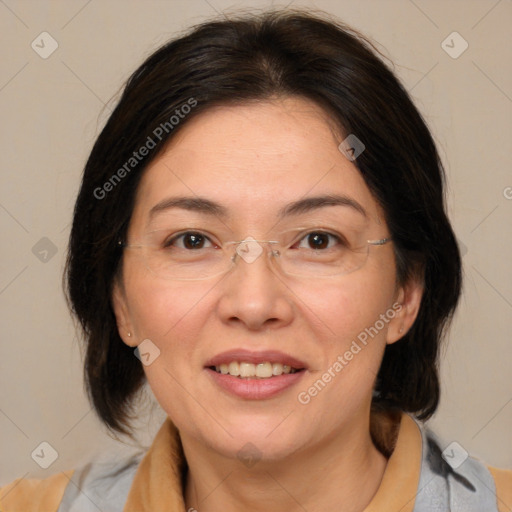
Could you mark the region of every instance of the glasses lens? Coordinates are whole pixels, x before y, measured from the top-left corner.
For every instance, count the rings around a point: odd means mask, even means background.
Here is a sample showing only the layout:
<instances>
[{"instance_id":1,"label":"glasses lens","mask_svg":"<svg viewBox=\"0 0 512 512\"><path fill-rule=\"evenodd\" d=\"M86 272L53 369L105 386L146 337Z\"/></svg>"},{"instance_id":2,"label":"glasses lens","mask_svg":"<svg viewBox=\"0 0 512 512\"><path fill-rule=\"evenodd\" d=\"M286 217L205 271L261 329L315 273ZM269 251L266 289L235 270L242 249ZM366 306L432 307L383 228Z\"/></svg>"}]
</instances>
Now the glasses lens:
<instances>
[{"instance_id":1,"label":"glasses lens","mask_svg":"<svg viewBox=\"0 0 512 512\"><path fill-rule=\"evenodd\" d=\"M128 247L138 248L146 266L152 273L161 278L179 280L197 280L209 278L227 272L237 261L242 260L246 264L251 264L263 257L270 255L273 263L285 274L306 277L323 277L349 274L365 265L369 252L369 246L366 241L356 240L349 241L344 237L320 230L297 233L298 229L280 234L274 241L263 242L250 237L240 242L226 242L222 245L213 243L209 238L199 232L183 232L169 240L158 244L132 245Z\"/></svg>"},{"instance_id":2,"label":"glasses lens","mask_svg":"<svg viewBox=\"0 0 512 512\"><path fill-rule=\"evenodd\" d=\"M343 275L353 272L364 265L368 257L368 245L366 245L356 248L349 248L345 246L331 248L317 249L302 248L294 250L286 250L280 255L279 262L283 271L287 274L306 277L323 277Z\"/></svg>"},{"instance_id":3,"label":"glasses lens","mask_svg":"<svg viewBox=\"0 0 512 512\"><path fill-rule=\"evenodd\" d=\"M146 262L149 269L157 275L166 279L176 279L191 280L204 279L221 273L225 271L230 267L231 263L229 259L225 257L224 252L220 247L216 249L204 250L176 249L170 250L151 250L147 251Z\"/></svg>"}]
</instances>

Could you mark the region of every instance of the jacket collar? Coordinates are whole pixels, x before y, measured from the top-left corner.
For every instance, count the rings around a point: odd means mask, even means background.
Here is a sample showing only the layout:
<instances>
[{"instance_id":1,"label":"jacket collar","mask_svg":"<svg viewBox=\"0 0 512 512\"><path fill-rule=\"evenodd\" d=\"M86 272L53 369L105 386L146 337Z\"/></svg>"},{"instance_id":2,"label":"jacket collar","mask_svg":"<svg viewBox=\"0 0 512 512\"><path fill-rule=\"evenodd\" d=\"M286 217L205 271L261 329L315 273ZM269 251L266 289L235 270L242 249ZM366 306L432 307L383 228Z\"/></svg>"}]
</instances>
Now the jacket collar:
<instances>
[{"instance_id":1,"label":"jacket collar","mask_svg":"<svg viewBox=\"0 0 512 512\"><path fill-rule=\"evenodd\" d=\"M420 427L411 416L403 413L399 416L398 435L393 435L394 429L385 415L376 415L372 417L372 434L382 452L391 453L379 489L364 512L386 512L393 510L404 512L412 512L419 483L421 465L422 443ZM168 511L185 511L185 505L183 495L183 477L186 466L178 430L168 418L158 432L149 450L141 461L132 484L123 512L153 512L161 509L163 503Z\"/></svg>"}]
</instances>

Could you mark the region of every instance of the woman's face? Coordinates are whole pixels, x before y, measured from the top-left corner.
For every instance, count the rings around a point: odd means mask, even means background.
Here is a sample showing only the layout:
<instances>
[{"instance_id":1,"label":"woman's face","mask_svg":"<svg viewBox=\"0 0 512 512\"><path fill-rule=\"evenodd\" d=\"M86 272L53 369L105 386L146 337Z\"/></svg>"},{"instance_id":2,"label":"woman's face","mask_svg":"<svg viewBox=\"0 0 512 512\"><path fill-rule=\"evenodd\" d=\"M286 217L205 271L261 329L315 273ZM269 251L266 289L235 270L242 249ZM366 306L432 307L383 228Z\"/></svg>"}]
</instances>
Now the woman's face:
<instances>
[{"instance_id":1,"label":"woman's face","mask_svg":"<svg viewBox=\"0 0 512 512\"><path fill-rule=\"evenodd\" d=\"M315 262L310 277L285 276L267 255L268 244L241 245L236 264L227 273L198 280L168 279L147 262L154 249L128 248L124 251L122 278L113 295L120 334L129 346L141 345L147 379L159 403L184 435L228 457L234 457L248 442L260 457L278 459L340 435L349 436L367 423L372 390L386 343L395 342L411 324L416 311L407 291L397 286L393 245L370 246L368 259L362 268L348 274L325 277L315 275ZM179 232L189 229L197 234L176 239L166 251L178 251L194 261L197 254L218 254L220 241L275 240L284 231L302 227L304 234L293 247L337 251L341 242L327 236L305 236L316 227L356 240L376 240L390 236L383 214L353 163L345 157L322 109L305 99L289 98L269 102L214 108L190 121L146 171L139 186L127 239L129 244L153 243L161 246ZM226 371L250 375L256 371L261 378L222 374ZM311 198L319 199L291 208L291 204ZM191 201L171 204L178 196ZM326 196L343 198L339 202L326 200ZM286 365L301 371L287 373Z\"/></svg>"}]
</instances>

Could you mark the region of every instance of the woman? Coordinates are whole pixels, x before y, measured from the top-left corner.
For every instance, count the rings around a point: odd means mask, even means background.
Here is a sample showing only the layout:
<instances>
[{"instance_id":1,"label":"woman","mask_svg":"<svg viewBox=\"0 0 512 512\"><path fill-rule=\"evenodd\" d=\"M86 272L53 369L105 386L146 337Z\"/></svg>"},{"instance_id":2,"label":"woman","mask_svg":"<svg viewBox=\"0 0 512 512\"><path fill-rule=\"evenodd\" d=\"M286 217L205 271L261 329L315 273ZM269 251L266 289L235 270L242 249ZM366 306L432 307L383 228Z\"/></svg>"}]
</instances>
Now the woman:
<instances>
[{"instance_id":1,"label":"woman","mask_svg":"<svg viewBox=\"0 0 512 512\"><path fill-rule=\"evenodd\" d=\"M69 249L67 280L71 308L83 327L86 346L85 375L92 403L103 422L111 429L129 435L135 397L146 380L168 417L147 453L107 465L94 464L40 481L17 481L0 491L1 510L57 510L192 511L233 510L456 511L510 511L512 472L490 468L465 453L460 445L443 446L422 423L435 412L439 399L437 360L441 336L456 307L461 287L461 264L457 245L444 208L442 167L430 133L404 89L363 37L339 23L299 12L287 11L207 23L159 49L132 75L118 104L96 142L87 163L75 209Z\"/></svg>"}]
</instances>

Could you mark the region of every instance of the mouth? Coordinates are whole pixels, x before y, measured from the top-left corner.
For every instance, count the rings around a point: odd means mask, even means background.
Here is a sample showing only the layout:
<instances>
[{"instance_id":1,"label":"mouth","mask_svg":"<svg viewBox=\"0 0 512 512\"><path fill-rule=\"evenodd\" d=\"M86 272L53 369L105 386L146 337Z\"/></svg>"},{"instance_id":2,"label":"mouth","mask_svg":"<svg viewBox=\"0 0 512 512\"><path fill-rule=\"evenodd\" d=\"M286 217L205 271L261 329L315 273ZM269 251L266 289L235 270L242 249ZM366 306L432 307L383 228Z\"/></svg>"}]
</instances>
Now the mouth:
<instances>
[{"instance_id":1,"label":"mouth","mask_svg":"<svg viewBox=\"0 0 512 512\"><path fill-rule=\"evenodd\" d=\"M242 379L268 379L282 375L293 374L305 370L305 368L296 368L286 364L268 361L256 364L244 361L231 361L231 362L209 367L208 368L220 374L233 376Z\"/></svg>"},{"instance_id":2,"label":"mouth","mask_svg":"<svg viewBox=\"0 0 512 512\"><path fill-rule=\"evenodd\" d=\"M256 400L269 399L277 396L296 385L306 373L307 367L305 363L290 355L277 351L266 351L254 352L243 349L239 349L222 353L207 361L205 368L213 383L230 394L246 400Z\"/></svg>"},{"instance_id":3,"label":"mouth","mask_svg":"<svg viewBox=\"0 0 512 512\"><path fill-rule=\"evenodd\" d=\"M206 362L205 367L218 373L225 375L229 375L243 379L252 378L257 378L265 379L289 374L293 374L307 369L306 364L298 359L288 354L278 351L260 351L256 352L244 349L236 349L219 354Z\"/></svg>"}]
</instances>

